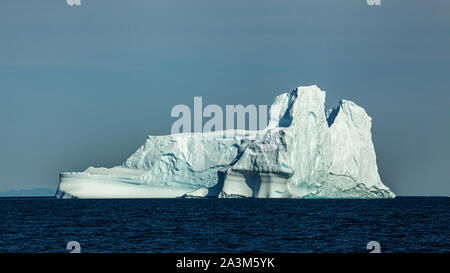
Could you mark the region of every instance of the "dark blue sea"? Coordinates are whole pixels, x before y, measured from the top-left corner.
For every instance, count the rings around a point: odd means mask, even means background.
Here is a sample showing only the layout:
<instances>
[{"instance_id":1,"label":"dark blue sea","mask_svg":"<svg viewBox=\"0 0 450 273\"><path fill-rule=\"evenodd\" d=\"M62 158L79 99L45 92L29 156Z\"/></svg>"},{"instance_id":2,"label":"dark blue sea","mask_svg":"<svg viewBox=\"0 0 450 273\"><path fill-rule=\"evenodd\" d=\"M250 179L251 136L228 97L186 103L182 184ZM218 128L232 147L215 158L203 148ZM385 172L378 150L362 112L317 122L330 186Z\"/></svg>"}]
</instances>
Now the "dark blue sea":
<instances>
[{"instance_id":1,"label":"dark blue sea","mask_svg":"<svg viewBox=\"0 0 450 273\"><path fill-rule=\"evenodd\" d=\"M0 198L0 252L68 252L65 245L70 241L79 241L82 252L360 252L368 252L365 247L369 241L378 241L382 252L450 252L450 198L399 197L392 200L318 200L296 199L143 199L109 200L61 200L50 198Z\"/></svg>"}]
</instances>

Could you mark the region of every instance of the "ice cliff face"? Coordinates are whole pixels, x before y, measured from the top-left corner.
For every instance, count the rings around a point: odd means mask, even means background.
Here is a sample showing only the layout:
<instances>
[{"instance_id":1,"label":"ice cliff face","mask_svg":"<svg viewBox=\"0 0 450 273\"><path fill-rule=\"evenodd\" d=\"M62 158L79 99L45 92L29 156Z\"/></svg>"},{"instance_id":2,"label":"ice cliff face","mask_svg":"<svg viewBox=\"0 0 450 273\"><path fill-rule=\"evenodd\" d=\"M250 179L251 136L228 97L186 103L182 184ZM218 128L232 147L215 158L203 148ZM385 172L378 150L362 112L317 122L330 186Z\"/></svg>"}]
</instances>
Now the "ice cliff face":
<instances>
[{"instance_id":1,"label":"ice cliff face","mask_svg":"<svg viewBox=\"0 0 450 273\"><path fill-rule=\"evenodd\" d=\"M380 181L371 134L371 119L362 108L350 101L341 101L337 107L327 111L324 110L325 93L316 86L297 87L293 92L282 94L276 97L269 111L269 124L266 129L259 131L225 131L205 133L192 133L163 136L149 136L144 145L121 166L109 169L91 167L81 173L62 173L57 197L62 198L78 197L83 198L153 198L188 197L251 197L274 198L278 197L319 198L394 198L395 194Z\"/></svg>"}]
</instances>

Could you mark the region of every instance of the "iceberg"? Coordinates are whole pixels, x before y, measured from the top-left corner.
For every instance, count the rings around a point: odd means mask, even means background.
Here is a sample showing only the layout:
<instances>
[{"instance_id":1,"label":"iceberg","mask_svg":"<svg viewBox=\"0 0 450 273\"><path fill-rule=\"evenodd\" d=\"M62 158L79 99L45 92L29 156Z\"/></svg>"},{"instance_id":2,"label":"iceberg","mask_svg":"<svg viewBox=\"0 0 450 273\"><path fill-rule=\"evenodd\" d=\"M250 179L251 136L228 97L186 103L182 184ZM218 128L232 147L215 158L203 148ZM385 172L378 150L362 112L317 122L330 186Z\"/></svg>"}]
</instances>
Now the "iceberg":
<instances>
[{"instance_id":1,"label":"iceberg","mask_svg":"<svg viewBox=\"0 0 450 273\"><path fill-rule=\"evenodd\" d=\"M227 198L253 197L258 198L394 198L395 194L383 184L379 176L371 133L371 119L363 108L350 101L340 100L338 107L325 111L325 92L314 85L297 87L291 92L278 95L269 109L269 121L267 127L259 131L237 130L230 130L201 133L185 133L162 136L148 136L144 144L120 166L109 168L98 168L90 167L83 172L65 172L60 174L60 183L56 194L56 198L175 198L179 197L194 198L210 197Z\"/></svg>"}]
</instances>

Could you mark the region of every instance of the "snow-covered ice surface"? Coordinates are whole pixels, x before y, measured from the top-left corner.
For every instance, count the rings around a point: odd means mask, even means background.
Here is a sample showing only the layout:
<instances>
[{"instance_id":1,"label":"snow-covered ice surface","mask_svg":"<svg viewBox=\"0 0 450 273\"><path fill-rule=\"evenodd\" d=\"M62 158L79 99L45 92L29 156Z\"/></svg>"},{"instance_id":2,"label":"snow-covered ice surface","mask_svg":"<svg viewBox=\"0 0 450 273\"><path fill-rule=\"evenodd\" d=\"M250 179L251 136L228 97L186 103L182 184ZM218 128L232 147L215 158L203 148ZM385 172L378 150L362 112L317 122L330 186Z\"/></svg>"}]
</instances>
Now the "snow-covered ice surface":
<instances>
[{"instance_id":1,"label":"snow-covered ice surface","mask_svg":"<svg viewBox=\"0 0 450 273\"><path fill-rule=\"evenodd\" d=\"M246 131L240 130L199 133L190 133L162 136L149 136L144 144L121 166L108 169L91 167L83 172L60 174L61 179L56 196L61 198L142 198L209 197L229 198L242 197L275 198L394 198L394 193L380 181L371 134L371 119L363 108L350 101L341 100L336 108L324 111L325 93L315 85L298 87L289 93L285 93L276 97L269 111L269 125L262 131Z\"/></svg>"}]
</instances>

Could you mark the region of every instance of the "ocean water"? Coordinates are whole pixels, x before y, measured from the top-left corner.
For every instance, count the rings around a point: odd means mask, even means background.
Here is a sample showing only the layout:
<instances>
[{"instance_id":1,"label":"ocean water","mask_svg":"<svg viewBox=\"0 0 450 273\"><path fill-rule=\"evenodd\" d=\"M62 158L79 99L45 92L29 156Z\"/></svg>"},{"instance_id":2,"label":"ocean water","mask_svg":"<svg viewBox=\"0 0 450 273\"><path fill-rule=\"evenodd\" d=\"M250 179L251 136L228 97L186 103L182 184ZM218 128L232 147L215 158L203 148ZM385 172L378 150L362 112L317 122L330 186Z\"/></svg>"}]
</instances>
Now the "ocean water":
<instances>
[{"instance_id":1,"label":"ocean water","mask_svg":"<svg viewBox=\"0 0 450 273\"><path fill-rule=\"evenodd\" d=\"M365 247L369 241L379 241L382 252L450 252L450 198L399 197L392 200L316 200L294 199L134 199L112 200L60 200L52 198L0 198L0 252L68 252L65 245L70 241L79 241L82 252L368 252Z\"/></svg>"}]
</instances>

